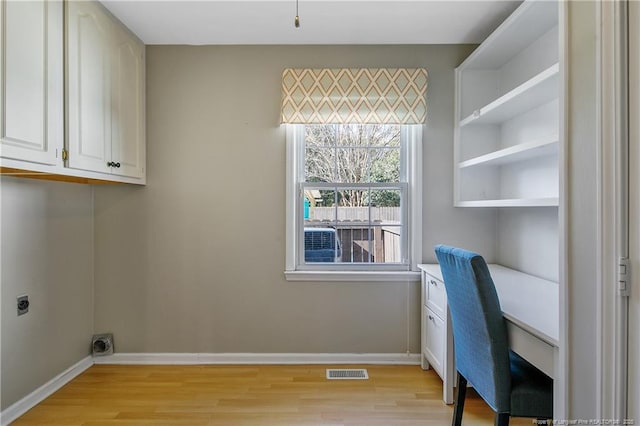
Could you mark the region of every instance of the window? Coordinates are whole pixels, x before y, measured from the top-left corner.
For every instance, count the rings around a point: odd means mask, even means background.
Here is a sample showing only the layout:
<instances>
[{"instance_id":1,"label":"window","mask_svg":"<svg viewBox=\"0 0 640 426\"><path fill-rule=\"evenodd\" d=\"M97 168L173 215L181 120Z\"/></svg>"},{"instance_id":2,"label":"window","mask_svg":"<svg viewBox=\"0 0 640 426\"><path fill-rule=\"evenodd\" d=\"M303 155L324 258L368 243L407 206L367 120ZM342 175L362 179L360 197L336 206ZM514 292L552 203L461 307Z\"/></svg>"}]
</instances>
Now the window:
<instances>
[{"instance_id":1,"label":"window","mask_svg":"<svg viewBox=\"0 0 640 426\"><path fill-rule=\"evenodd\" d=\"M281 122L287 126L287 178L286 257L285 274L288 280L326 280L407 281L417 279L416 264L421 258L421 155L422 126L426 121L427 106L426 97L428 74L425 68L288 68L283 71Z\"/></svg>"},{"instance_id":2,"label":"window","mask_svg":"<svg viewBox=\"0 0 640 426\"><path fill-rule=\"evenodd\" d=\"M421 126L392 124L287 124L288 159L287 188L287 279L357 279L372 280L372 274L379 274L380 279L396 279L391 277L403 277L414 268L421 255L421 238L411 238L421 234L421 169Z\"/></svg>"}]
</instances>

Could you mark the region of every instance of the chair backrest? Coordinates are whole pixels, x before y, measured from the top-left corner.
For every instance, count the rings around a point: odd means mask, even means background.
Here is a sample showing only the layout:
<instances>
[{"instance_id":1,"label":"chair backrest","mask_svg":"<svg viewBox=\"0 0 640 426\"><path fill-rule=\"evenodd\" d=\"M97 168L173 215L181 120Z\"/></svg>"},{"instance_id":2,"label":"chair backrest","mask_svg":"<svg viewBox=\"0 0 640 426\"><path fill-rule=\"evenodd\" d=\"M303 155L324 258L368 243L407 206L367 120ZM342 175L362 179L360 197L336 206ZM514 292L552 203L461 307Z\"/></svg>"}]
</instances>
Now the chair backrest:
<instances>
[{"instance_id":1,"label":"chair backrest","mask_svg":"<svg viewBox=\"0 0 640 426\"><path fill-rule=\"evenodd\" d=\"M510 412L511 379L508 340L505 321L503 317L495 287L484 259L479 254L462 249L438 244L435 249L444 280L452 322L454 338L456 368L462 374L489 405L497 412Z\"/></svg>"}]
</instances>

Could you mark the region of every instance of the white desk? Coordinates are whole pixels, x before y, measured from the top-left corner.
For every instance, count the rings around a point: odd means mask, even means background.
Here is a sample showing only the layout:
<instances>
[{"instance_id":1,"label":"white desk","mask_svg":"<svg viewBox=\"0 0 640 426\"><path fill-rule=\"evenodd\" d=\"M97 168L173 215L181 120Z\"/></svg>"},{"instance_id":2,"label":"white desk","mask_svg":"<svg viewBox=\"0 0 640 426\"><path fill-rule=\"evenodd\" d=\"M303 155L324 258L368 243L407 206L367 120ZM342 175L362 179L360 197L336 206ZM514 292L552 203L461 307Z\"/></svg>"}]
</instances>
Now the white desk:
<instances>
[{"instance_id":1,"label":"white desk","mask_svg":"<svg viewBox=\"0 0 640 426\"><path fill-rule=\"evenodd\" d=\"M489 269L494 282L504 316L507 321L507 326L510 346L513 351L519 354L552 378L556 377L556 360L559 343L559 290L558 283L541 279L497 265L489 265Z\"/></svg>"},{"instance_id":2,"label":"white desk","mask_svg":"<svg viewBox=\"0 0 640 426\"><path fill-rule=\"evenodd\" d=\"M559 292L558 283L545 280L498 265L490 264L488 266L497 291L504 317L507 321L510 348L554 379L558 375L559 345ZM441 363L444 367L439 372L444 381L443 398L446 403L453 403L454 354L452 346L445 342L452 337L451 323L447 312L444 324L446 330ZM423 326L421 334L423 341L423 367L428 368L426 361L433 359L433 354L427 349L425 354L426 331L424 318L429 318L429 314L424 312L428 308L427 303L428 295L424 294L428 287L424 280L434 279L444 283L439 265L435 264L418 265L423 272Z\"/></svg>"}]
</instances>

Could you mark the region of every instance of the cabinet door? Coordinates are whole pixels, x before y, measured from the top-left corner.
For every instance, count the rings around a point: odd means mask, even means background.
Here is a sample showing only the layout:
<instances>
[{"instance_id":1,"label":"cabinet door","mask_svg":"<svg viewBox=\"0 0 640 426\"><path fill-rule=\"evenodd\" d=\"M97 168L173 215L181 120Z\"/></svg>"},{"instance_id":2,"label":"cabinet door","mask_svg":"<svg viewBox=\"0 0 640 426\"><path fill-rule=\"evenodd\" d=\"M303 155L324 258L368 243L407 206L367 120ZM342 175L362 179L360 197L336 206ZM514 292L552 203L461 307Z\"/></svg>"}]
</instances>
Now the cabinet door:
<instances>
[{"instance_id":1,"label":"cabinet door","mask_svg":"<svg viewBox=\"0 0 640 426\"><path fill-rule=\"evenodd\" d=\"M144 86L145 79L144 75L145 71L144 45L126 30L118 25L114 25L113 40L112 97L112 117L111 160L119 165L112 169L112 173L132 177L143 177L145 164L145 136L144 125L145 121L144 112L145 91Z\"/></svg>"},{"instance_id":2,"label":"cabinet door","mask_svg":"<svg viewBox=\"0 0 640 426\"><path fill-rule=\"evenodd\" d=\"M429 363L440 376L440 377L444 377L444 361L443 363L445 337L446 331L444 321L431 310L426 308L426 316L425 320L426 330L422 330L425 334L426 342L425 352L427 356Z\"/></svg>"},{"instance_id":3,"label":"cabinet door","mask_svg":"<svg viewBox=\"0 0 640 426\"><path fill-rule=\"evenodd\" d=\"M68 167L99 172L110 172L110 168L106 163L111 161L111 67L111 19L97 2L71 1L67 3L67 49L68 152L69 150Z\"/></svg>"},{"instance_id":4,"label":"cabinet door","mask_svg":"<svg viewBox=\"0 0 640 426\"><path fill-rule=\"evenodd\" d=\"M0 6L0 45L4 48L0 58L0 153L3 158L53 165L56 163L56 148L61 148L63 140L63 22L62 1L1 1Z\"/></svg>"}]
</instances>

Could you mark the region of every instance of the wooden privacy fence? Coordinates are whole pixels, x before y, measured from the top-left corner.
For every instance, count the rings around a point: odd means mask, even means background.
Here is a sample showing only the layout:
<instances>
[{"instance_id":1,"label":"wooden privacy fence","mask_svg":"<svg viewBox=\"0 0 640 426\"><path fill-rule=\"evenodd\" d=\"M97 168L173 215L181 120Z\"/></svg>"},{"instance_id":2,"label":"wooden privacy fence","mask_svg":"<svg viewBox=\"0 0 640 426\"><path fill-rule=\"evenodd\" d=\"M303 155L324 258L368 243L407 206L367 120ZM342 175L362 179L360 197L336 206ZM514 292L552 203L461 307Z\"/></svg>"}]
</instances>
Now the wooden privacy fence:
<instances>
[{"instance_id":1,"label":"wooden privacy fence","mask_svg":"<svg viewBox=\"0 0 640 426\"><path fill-rule=\"evenodd\" d=\"M371 212L371 220L376 221L400 223L400 207L336 207L311 207L309 220L332 221L336 220L339 221L369 221L369 209Z\"/></svg>"}]
</instances>

